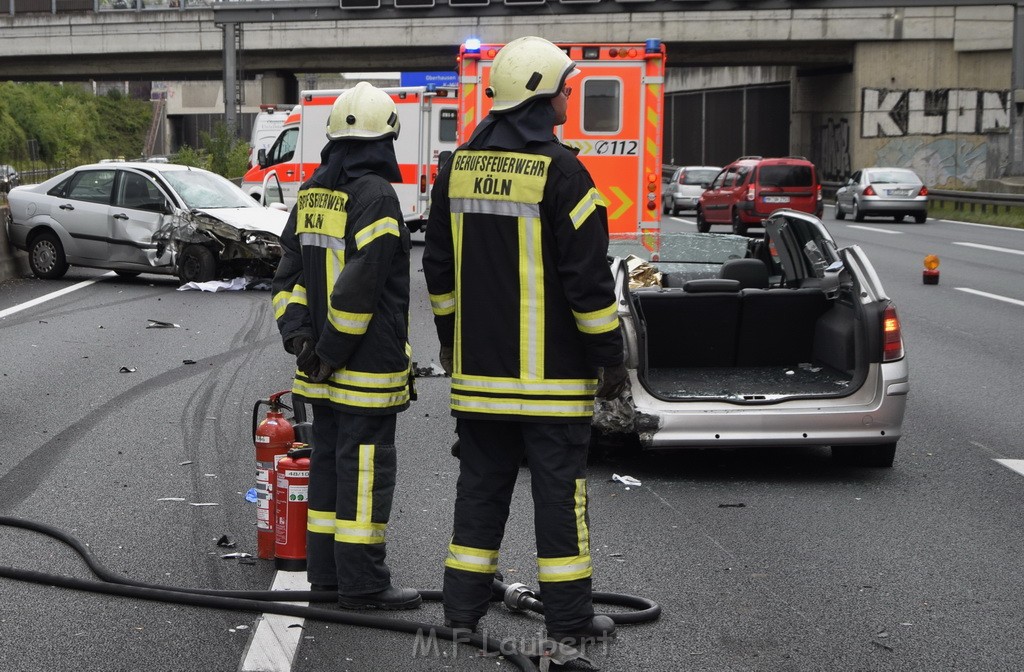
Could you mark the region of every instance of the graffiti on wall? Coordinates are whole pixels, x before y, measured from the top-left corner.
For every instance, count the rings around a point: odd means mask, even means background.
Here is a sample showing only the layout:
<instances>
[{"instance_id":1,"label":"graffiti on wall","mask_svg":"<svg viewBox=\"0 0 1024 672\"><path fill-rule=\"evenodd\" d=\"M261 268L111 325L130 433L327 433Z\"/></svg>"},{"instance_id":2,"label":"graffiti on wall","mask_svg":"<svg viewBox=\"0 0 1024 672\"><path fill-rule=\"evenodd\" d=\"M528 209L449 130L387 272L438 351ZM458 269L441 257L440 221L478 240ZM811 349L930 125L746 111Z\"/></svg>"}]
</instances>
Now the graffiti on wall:
<instances>
[{"instance_id":1,"label":"graffiti on wall","mask_svg":"<svg viewBox=\"0 0 1024 672\"><path fill-rule=\"evenodd\" d=\"M843 179L851 173L851 155L849 122L845 118L837 121L830 118L819 127L817 142L813 153L820 175L820 179L828 181L838 181Z\"/></svg>"},{"instance_id":2,"label":"graffiti on wall","mask_svg":"<svg viewBox=\"0 0 1024 672\"><path fill-rule=\"evenodd\" d=\"M862 92L862 115L861 134L862 138L897 137L915 135L983 134L1009 129L1011 117L1009 92L966 89L904 90L864 88Z\"/></svg>"},{"instance_id":3,"label":"graffiti on wall","mask_svg":"<svg viewBox=\"0 0 1024 672\"><path fill-rule=\"evenodd\" d=\"M909 137L891 139L875 151L874 165L891 166L904 166L913 169L927 185L938 188L956 188L975 186L979 180L985 178L989 158L988 143L982 140L973 141L962 138L934 138Z\"/></svg>"}]
</instances>

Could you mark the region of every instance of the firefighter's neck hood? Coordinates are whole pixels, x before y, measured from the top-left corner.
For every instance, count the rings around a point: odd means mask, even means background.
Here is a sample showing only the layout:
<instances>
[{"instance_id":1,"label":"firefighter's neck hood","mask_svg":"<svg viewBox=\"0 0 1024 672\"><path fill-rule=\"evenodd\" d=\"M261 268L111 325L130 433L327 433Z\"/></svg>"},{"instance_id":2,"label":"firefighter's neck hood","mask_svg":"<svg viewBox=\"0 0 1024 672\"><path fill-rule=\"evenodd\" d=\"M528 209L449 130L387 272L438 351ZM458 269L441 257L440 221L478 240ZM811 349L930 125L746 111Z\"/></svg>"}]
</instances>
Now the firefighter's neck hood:
<instances>
[{"instance_id":1,"label":"firefighter's neck hood","mask_svg":"<svg viewBox=\"0 0 1024 672\"><path fill-rule=\"evenodd\" d=\"M554 140L555 111L549 98L537 98L521 107L506 113L490 113L476 128L468 143L469 149L496 149L511 150L524 148L531 143L539 143L550 142Z\"/></svg>"},{"instance_id":2,"label":"firefighter's neck hood","mask_svg":"<svg viewBox=\"0 0 1024 672\"><path fill-rule=\"evenodd\" d=\"M369 174L376 174L393 183L402 182L392 138L376 140L338 140L328 142L321 153L321 163L312 176L311 181L328 188L333 188Z\"/></svg>"}]
</instances>

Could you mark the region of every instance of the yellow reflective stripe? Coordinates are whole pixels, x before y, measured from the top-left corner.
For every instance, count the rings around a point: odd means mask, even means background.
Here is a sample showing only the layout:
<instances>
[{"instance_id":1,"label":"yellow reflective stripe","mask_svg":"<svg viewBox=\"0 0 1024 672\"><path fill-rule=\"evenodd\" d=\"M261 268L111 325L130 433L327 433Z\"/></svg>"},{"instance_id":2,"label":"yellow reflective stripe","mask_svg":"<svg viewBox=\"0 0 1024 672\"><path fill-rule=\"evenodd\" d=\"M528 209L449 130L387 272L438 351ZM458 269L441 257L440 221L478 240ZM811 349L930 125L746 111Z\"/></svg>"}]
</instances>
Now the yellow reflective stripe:
<instances>
[{"instance_id":1,"label":"yellow reflective stripe","mask_svg":"<svg viewBox=\"0 0 1024 672\"><path fill-rule=\"evenodd\" d=\"M464 230L464 218L462 214L453 213L451 219L452 223L453 255L455 263L455 291L456 301L462 294L462 253ZM461 311L455 310L455 318L453 364L454 373L462 370L461 362L462 348L462 340L459 336L462 332L462 318Z\"/></svg>"},{"instance_id":2,"label":"yellow reflective stripe","mask_svg":"<svg viewBox=\"0 0 1024 672\"><path fill-rule=\"evenodd\" d=\"M386 524L382 523L363 522L348 520L338 520L335 525L334 532L334 538L337 542L357 544L378 544L385 543Z\"/></svg>"},{"instance_id":3,"label":"yellow reflective stripe","mask_svg":"<svg viewBox=\"0 0 1024 672\"><path fill-rule=\"evenodd\" d=\"M452 378L452 388L469 392L473 391L489 393L501 392L528 395L541 395L545 396L560 395L593 396L597 389L597 379L545 379L529 380L456 374Z\"/></svg>"},{"instance_id":4,"label":"yellow reflective stripe","mask_svg":"<svg viewBox=\"0 0 1024 672\"><path fill-rule=\"evenodd\" d=\"M520 253L519 257L520 349L520 376L529 379L539 379L544 377L544 276L542 256L541 228L539 219L520 219L518 232Z\"/></svg>"},{"instance_id":5,"label":"yellow reflective stripe","mask_svg":"<svg viewBox=\"0 0 1024 672\"><path fill-rule=\"evenodd\" d=\"M599 191L595 188L591 188L584 196L581 200L570 212L570 219L575 229L579 229L583 222L595 211L598 206L608 206Z\"/></svg>"},{"instance_id":6,"label":"yellow reflective stripe","mask_svg":"<svg viewBox=\"0 0 1024 672\"><path fill-rule=\"evenodd\" d=\"M292 389L295 394L312 399L325 400L344 405L363 408L389 408L406 404L410 401L409 389L407 384L400 389L392 391L365 392L354 390L343 389L324 383L311 383L297 373Z\"/></svg>"},{"instance_id":7,"label":"yellow reflective stripe","mask_svg":"<svg viewBox=\"0 0 1024 672\"><path fill-rule=\"evenodd\" d=\"M372 313L354 313L331 308L328 317L331 324L338 332L356 335L361 335L366 333L372 317Z\"/></svg>"},{"instance_id":8,"label":"yellow reflective stripe","mask_svg":"<svg viewBox=\"0 0 1024 672\"><path fill-rule=\"evenodd\" d=\"M498 569L498 550L480 549L450 544L448 555L444 563L446 567L472 572L483 573L493 573Z\"/></svg>"},{"instance_id":9,"label":"yellow reflective stripe","mask_svg":"<svg viewBox=\"0 0 1024 672\"><path fill-rule=\"evenodd\" d=\"M596 311L582 313L576 311L572 311L577 324L579 331L586 334L596 334L605 333L618 328L619 324L616 304L613 303L607 307Z\"/></svg>"},{"instance_id":10,"label":"yellow reflective stripe","mask_svg":"<svg viewBox=\"0 0 1024 672\"><path fill-rule=\"evenodd\" d=\"M311 532L325 534L334 534L335 522L335 512L330 512L307 509L307 530Z\"/></svg>"},{"instance_id":11,"label":"yellow reflective stripe","mask_svg":"<svg viewBox=\"0 0 1024 672\"><path fill-rule=\"evenodd\" d=\"M362 444L359 447L356 510L356 521L363 523L371 522L373 498L373 487L375 474L374 467L375 444Z\"/></svg>"},{"instance_id":12,"label":"yellow reflective stripe","mask_svg":"<svg viewBox=\"0 0 1024 672\"><path fill-rule=\"evenodd\" d=\"M587 502L586 479L576 479L576 484L574 496L574 510L576 523L579 555L582 557L590 557L589 535L589 531L586 518Z\"/></svg>"},{"instance_id":13,"label":"yellow reflective stripe","mask_svg":"<svg viewBox=\"0 0 1024 672\"><path fill-rule=\"evenodd\" d=\"M384 235L391 235L400 236L400 230L397 220L393 218L382 218L369 225L355 234L355 240L357 249L361 249L377 238Z\"/></svg>"},{"instance_id":14,"label":"yellow reflective stripe","mask_svg":"<svg viewBox=\"0 0 1024 672\"><path fill-rule=\"evenodd\" d=\"M344 238L335 238L323 234L313 233L303 233L298 235L299 243L305 247L314 247L325 248L340 251L344 251L346 248Z\"/></svg>"},{"instance_id":15,"label":"yellow reflective stripe","mask_svg":"<svg viewBox=\"0 0 1024 672\"><path fill-rule=\"evenodd\" d=\"M306 289L301 285L295 285L291 292L284 290L277 293L273 298L273 303L275 319L279 319L285 312L288 306L293 304L298 305L307 305L306 298Z\"/></svg>"},{"instance_id":16,"label":"yellow reflective stripe","mask_svg":"<svg viewBox=\"0 0 1024 672\"><path fill-rule=\"evenodd\" d=\"M592 400L557 400L478 397L459 394L453 390L451 397L451 410L506 415L524 414L534 416L557 417L589 417L593 415L594 405Z\"/></svg>"},{"instance_id":17,"label":"yellow reflective stripe","mask_svg":"<svg viewBox=\"0 0 1024 672\"><path fill-rule=\"evenodd\" d=\"M431 294L430 297L431 307L434 315L440 316L453 314L455 312L456 300L454 291L449 293L437 295Z\"/></svg>"},{"instance_id":18,"label":"yellow reflective stripe","mask_svg":"<svg viewBox=\"0 0 1024 672\"><path fill-rule=\"evenodd\" d=\"M571 581L586 578L592 576L592 568L591 559L589 555L572 556L559 558L538 558L538 582L560 582Z\"/></svg>"},{"instance_id":19,"label":"yellow reflective stripe","mask_svg":"<svg viewBox=\"0 0 1024 672\"><path fill-rule=\"evenodd\" d=\"M354 371L347 369L340 369L332 374L330 380L335 383L364 388L387 388L403 386L408 384L409 367L404 370L396 372L379 373ZM407 347L407 355L411 355L411 348Z\"/></svg>"}]
</instances>

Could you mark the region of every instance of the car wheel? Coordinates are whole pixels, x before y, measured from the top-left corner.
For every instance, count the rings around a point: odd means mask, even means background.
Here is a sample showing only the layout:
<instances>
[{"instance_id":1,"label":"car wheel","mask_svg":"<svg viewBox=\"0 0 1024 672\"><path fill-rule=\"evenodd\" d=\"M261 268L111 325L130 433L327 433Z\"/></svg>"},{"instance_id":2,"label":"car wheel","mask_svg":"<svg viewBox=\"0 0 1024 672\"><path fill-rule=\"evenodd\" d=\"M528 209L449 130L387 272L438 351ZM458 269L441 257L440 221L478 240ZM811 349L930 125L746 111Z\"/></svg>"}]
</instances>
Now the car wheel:
<instances>
[{"instance_id":1,"label":"car wheel","mask_svg":"<svg viewBox=\"0 0 1024 672\"><path fill-rule=\"evenodd\" d=\"M178 276L182 283L197 282L207 282L215 279L216 271L216 260L212 251L205 246L195 244L185 247L180 256L178 267Z\"/></svg>"},{"instance_id":2,"label":"car wheel","mask_svg":"<svg viewBox=\"0 0 1024 672\"><path fill-rule=\"evenodd\" d=\"M28 251L30 268L35 276L42 279L56 279L62 277L68 270L68 265L63 247L55 232L46 231L34 237Z\"/></svg>"},{"instance_id":3,"label":"car wheel","mask_svg":"<svg viewBox=\"0 0 1024 672\"><path fill-rule=\"evenodd\" d=\"M123 270L115 270L115 272L118 276L126 278L133 278L139 276L141 272L137 271Z\"/></svg>"},{"instance_id":4,"label":"car wheel","mask_svg":"<svg viewBox=\"0 0 1024 672\"><path fill-rule=\"evenodd\" d=\"M663 200L663 206L662 211L663 209L663 214L667 215L670 213L670 209L668 203L668 202Z\"/></svg>"},{"instance_id":5,"label":"car wheel","mask_svg":"<svg viewBox=\"0 0 1024 672\"><path fill-rule=\"evenodd\" d=\"M831 450L833 459L841 464L853 466L879 468L891 468L894 461L896 442L891 443L871 444L855 446L833 446Z\"/></svg>"},{"instance_id":6,"label":"car wheel","mask_svg":"<svg viewBox=\"0 0 1024 672\"><path fill-rule=\"evenodd\" d=\"M927 219L927 213L914 213L914 221L919 224L925 223Z\"/></svg>"},{"instance_id":7,"label":"car wheel","mask_svg":"<svg viewBox=\"0 0 1024 672\"><path fill-rule=\"evenodd\" d=\"M705 218L702 209L698 207L696 211L696 225L698 232L704 233L708 233L710 230L710 225Z\"/></svg>"},{"instance_id":8,"label":"car wheel","mask_svg":"<svg viewBox=\"0 0 1024 672\"><path fill-rule=\"evenodd\" d=\"M737 235L747 235L747 225L742 222L739 216L738 212L733 211L732 223L733 233Z\"/></svg>"},{"instance_id":9,"label":"car wheel","mask_svg":"<svg viewBox=\"0 0 1024 672\"><path fill-rule=\"evenodd\" d=\"M860 222L864 222L864 216L859 207L858 202L855 198L852 203L852 216L855 221Z\"/></svg>"},{"instance_id":10,"label":"car wheel","mask_svg":"<svg viewBox=\"0 0 1024 672\"><path fill-rule=\"evenodd\" d=\"M838 220L845 220L846 214L843 210L840 202L837 197L835 204L835 218Z\"/></svg>"}]
</instances>

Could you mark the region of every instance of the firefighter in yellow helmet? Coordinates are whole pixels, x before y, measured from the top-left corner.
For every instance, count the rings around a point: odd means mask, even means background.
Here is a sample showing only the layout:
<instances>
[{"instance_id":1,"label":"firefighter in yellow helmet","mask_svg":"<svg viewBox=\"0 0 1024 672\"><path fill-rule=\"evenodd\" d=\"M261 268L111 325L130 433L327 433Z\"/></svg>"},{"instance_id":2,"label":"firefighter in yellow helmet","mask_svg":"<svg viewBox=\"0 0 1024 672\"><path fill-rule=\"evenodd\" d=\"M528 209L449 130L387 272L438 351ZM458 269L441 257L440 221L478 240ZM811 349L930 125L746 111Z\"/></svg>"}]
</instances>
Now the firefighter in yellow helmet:
<instances>
[{"instance_id":1,"label":"firefighter in yellow helmet","mask_svg":"<svg viewBox=\"0 0 1024 672\"><path fill-rule=\"evenodd\" d=\"M286 350L297 357L292 394L312 404L313 416L307 536L307 576L314 590L337 591L339 606L351 609L407 609L417 607L422 599L415 589L393 587L386 562L385 530L390 516L396 473L395 416L410 403L410 350L408 344L410 238L392 182L401 181L393 143L400 130L395 104L387 93L362 82L338 96L331 112L320 166L300 189L281 239L284 252L272 286L275 316Z\"/></svg>"},{"instance_id":2,"label":"firefighter in yellow helmet","mask_svg":"<svg viewBox=\"0 0 1024 672\"><path fill-rule=\"evenodd\" d=\"M554 137L553 127L565 122L569 88L566 82L576 71L574 62L557 46L539 37L524 37L506 44L493 60L488 91L494 105L471 137L441 169L433 188L423 265L441 348L442 364L451 375L451 411L457 419L460 459L453 533L445 565L443 591L445 618L449 626L475 629L487 608L513 490L523 457L531 469L539 584L548 638L571 643L614 633L614 622L608 616L595 616L592 602L590 538L585 474L595 396L616 397L626 379L613 280L607 261L608 235L606 207L584 165Z\"/></svg>"}]
</instances>

